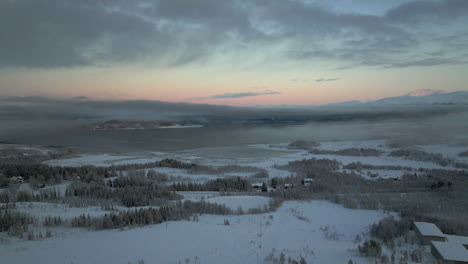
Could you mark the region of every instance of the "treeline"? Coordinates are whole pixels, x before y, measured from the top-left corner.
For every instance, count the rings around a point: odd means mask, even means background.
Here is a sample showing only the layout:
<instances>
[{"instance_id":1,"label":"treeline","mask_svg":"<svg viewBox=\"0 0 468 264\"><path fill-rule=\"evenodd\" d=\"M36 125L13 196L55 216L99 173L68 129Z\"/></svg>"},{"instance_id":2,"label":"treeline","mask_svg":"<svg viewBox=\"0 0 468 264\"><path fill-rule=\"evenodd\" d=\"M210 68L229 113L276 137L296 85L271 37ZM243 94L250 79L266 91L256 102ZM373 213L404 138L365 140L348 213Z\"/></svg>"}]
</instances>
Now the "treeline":
<instances>
[{"instance_id":1,"label":"treeline","mask_svg":"<svg viewBox=\"0 0 468 264\"><path fill-rule=\"evenodd\" d=\"M200 165L178 161L174 159L163 159L165 160L141 164L133 164L115 165L108 167L85 166L75 167L50 166L42 163L14 162L0 162L0 188L7 186L9 182L9 178L16 176L22 176L24 180L28 181L35 187L45 184L56 184L61 182L65 179L76 179L79 177L80 181L87 182L95 181L106 178L117 176L122 171L133 171L151 168L164 167L182 169L187 169L189 173L196 174L211 174L213 175L231 172L261 172L262 170L258 168L249 166L229 165L218 167Z\"/></svg>"},{"instance_id":2,"label":"treeline","mask_svg":"<svg viewBox=\"0 0 468 264\"><path fill-rule=\"evenodd\" d=\"M414 168L406 166L396 165L376 165L364 164L360 162L353 162L342 166L344 169L359 170L365 169L372 170L401 170L412 171L415 169ZM421 172L424 169L420 169Z\"/></svg>"},{"instance_id":3,"label":"treeline","mask_svg":"<svg viewBox=\"0 0 468 264\"><path fill-rule=\"evenodd\" d=\"M397 221L394 216L390 216L382 219L377 223L372 224L370 228L370 235L381 240L386 244L389 244L393 242L395 238L401 237L407 233L412 227L413 219L409 217L403 217Z\"/></svg>"},{"instance_id":4,"label":"treeline","mask_svg":"<svg viewBox=\"0 0 468 264\"><path fill-rule=\"evenodd\" d=\"M414 149L401 149L390 152L389 156L404 157L410 160L429 162L433 162L442 166L447 166L451 165L458 168L468 169L468 164L463 162L457 161L455 159L446 157L439 153L430 153L422 150Z\"/></svg>"},{"instance_id":5,"label":"treeline","mask_svg":"<svg viewBox=\"0 0 468 264\"><path fill-rule=\"evenodd\" d=\"M105 178L117 176L119 171L135 170L148 168L161 167L165 167L187 169L198 165L185 163L172 159L167 159L159 161L141 164L133 164L117 165L108 167L84 166L77 167L55 166L46 165L39 162L29 162L7 161L3 160L0 164L0 188L8 186L9 178L16 176L22 176L24 180L28 181L34 188L47 184L56 184L60 183L64 180L75 179L79 177L80 181L86 182L97 181Z\"/></svg>"},{"instance_id":6,"label":"treeline","mask_svg":"<svg viewBox=\"0 0 468 264\"><path fill-rule=\"evenodd\" d=\"M87 182L72 182L67 188L65 194L66 197L94 198L99 199L119 201L123 205L129 207L164 204L168 200L175 200L183 198L176 194L164 185L160 185L156 181L147 179L146 177L139 175L133 176L121 176L114 180L85 183Z\"/></svg>"},{"instance_id":7,"label":"treeline","mask_svg":"<svg viewBox=\"0 0 468 264\"><path fill-rule=\"evenodd\" d=\"M229 177L227 178L221 178L213 180L208 181L204 183L175 183L171 185L171 191L213 191L226 192L251 191L251 184L245 179L241 177Z\"/></svg>"},{"instance_id":8,"label":"treeline","mask_svg":"<svg viewBox=\"0 0 468 264\"><path fill-rule=\"evenodd\" d=\"M34 202L32 201L41 202L50 202L59 200L62 198L58 189L53 188L51 189L45 189L41 190L37 193L32 192L24 190L16 191L12 191L8 189L0 193L0 203L24 202Z\"/></svg>"},{"instance_id":9,"label":"treeline","mask_svg":"<svg viewBox=\"0 0 468 264\"><path fill-rule=\"evenodd\" d=\"M297 149L308 150L314 147L317 147L321 145L319 142L302 140L297 140L295 141L290 143L287 147L289 149Z\"/></svg>"},{"instance_id":10,"label":"treeline","mask_svg":"<svg viewBox=\"0 0 468 264\"><path fill-rule=\"evenodd\" d=\"M183 162L173 159L164 159L160 161L158 161L138 164L136 163L132 164L114 165L110 167L109 168L109 169L118 171L131 170L138 170L150 168L163 167L171 168L184 169L189 169L193 167L199 166L199 165L191 163L187 163Z\"/></svg>"},{"instance_id":11,"label":"treeline","mask_svg":"<svg viewBox=\"0 0 468 264\"><path fill-rule=\"evenodd\" d=\"M71 220L71 225L74 227L84 227L91 228L95 230L110 229L156 224L169 221L189 220L192 215L199 214L210 214L223 215L234 214L233 210L229 209L224 205L215 204L204 202L197 202L186 201L182 202L178 202L172 206L163 206L159 208L147 208L123 211L122 212L106 214L99 217L91 217L88 215L81 215Z\"/></svg>"},{"instance_id":12,"label":"treeline","mask_svg":"<svg viewBox=\"0 0 468 264\"><path fill-rule=\"evenodd\" d=\"M304 159L290 162L286 165L279 166L277 165L274 167L278 169L288 170L300 174L310 176L317 176L321 174L325 174L334 172L339 169L340 164L337 160L323 159L319 159L314 158L310 159Z\"/></svg>"},{"instance_id":13,"label":"treeline","mask_svg":"<svg viewBox=\"0 0 468 264\"><path fill-rule=\"evenodd\" d=\"M368 148L346 148L348 149L337 150L335 151L331 150L327 150L313 149L309 151L312 154L330 155L349 156L362 156L366 157L371 156L379 156L383 154L384 152L380 150L376 149Z\"/></svg>"},{"instance_id":14,"label":"treeline","mask_svg":"<svg viewBox=\"0 0 468 264\"><path fill-rule=\"evenodd\" d=\"M0 170L6 178L17 176L22 176L24 180L28 181L35 187L40 184L56 184L60 183L65 179L74 179L77 177L84 181L89 181L107 177L116 176L115 170L103 167L90 166L72 167L49 166L45 164L0 164Z\"/></svg>"}]
</instances>

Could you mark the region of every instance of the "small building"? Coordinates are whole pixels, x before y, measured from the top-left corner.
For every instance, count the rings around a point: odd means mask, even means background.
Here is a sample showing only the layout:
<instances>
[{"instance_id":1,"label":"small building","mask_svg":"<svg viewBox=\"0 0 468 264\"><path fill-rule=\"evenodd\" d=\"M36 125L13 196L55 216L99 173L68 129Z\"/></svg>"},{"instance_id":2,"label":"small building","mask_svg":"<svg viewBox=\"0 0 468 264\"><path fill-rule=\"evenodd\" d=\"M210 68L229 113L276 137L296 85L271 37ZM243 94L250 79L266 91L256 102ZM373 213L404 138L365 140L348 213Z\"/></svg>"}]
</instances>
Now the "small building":
<instances>
[{"instance_id":1,"label":"small building","mask_svg":"<svg viewBox=\"0 0 468 264\"><path fill-rule=\"evenodd\" d=\"M462 245L468 250L468 236L463 236L451 235L447 235L448 241L448 242L461 244Z\"/></svg>"},{"instance_id":2,"label":"small building","mask_svg":"<svg viewBox=\"0 0 468 264\"><path fill-rule=\"evenodd\" d=\"M309 186L313 183L314 179L310 178L306 178L302 180L302 184L305 186Z\"/></svg>"},{"instance_id":3,"label":"small building","mask_svg":"<svg viewBox=\"0 0 468 264\"><path fill-rule=\"evenodd\" d=\"M431 244L431 251L432 255L442 263L447 264L468 264L468 250L461 244L452 242L448 242L432 241Z\"/></svg>"},{"instance_id":4,"label":"small building","mask_svg":"<svg viewBox=\"0 0 468 264\"><path fill-rule=\"evenodd\" d=\"M262 188L263 183L259 182L261 183L253 183L251 184L252 188L252 189L257 190L261 190Z\"/></svg>"},{"instance_id":5,"label":"small building","mask_svg":"<svg viewBox=\"0 0 468 264\"><path fill-rule=\"evenodd\" d=\"M447 236L441 232L439 228L434 224L433 223L421 222L414 222L414 225L416 233L417 233L421 240L421 244L426 245L431 245L431 241L435 241L446 242L447 240Z\"/></svg>"},{"instance_id":6,"label":"small building","mask_svg":"<svg viewBox=\"0 0 468 264\"><path fill-rule=\"evenodd\" d=\"M17 177L11 177L10 180L11 183L15 183L20 184L24 183L24 181L23 177L19 176L15 176Z\"/></svg>"},{"instance_id":7,"label":"small building","mask_svg":"<svg viewBox=\"0 0 468 264\"><path fill-rule=\"evenodd\" d=\"M293 188L293 184L287 183L285 184L283 184L283 188L286 189L288 189Z\"/></svg>"}]
</instances>

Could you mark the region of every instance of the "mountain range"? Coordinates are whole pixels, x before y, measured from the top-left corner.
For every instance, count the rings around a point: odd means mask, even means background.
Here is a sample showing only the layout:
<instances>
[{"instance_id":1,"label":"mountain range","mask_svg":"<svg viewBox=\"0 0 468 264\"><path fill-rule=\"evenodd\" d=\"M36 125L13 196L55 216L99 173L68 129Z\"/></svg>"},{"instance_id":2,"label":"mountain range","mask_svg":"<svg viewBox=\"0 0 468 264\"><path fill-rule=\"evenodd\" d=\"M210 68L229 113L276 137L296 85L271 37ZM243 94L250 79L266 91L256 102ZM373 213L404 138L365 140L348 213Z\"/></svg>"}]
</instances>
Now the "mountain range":
<instances>
[{"instance_id":1,"label":"mountain range","mask_svg":"<svg viewBox=\"0 0 468 264\"><path fill-rule=\"evenodd\" d=\"M424 90L417 90L403 96L392 97L388 97L384 98L374 101L365 102L361 102L361 104L374 105L413 105L436 104L468 104L468 91L446 92L426 89Z\"/></svg>"},{"instance_id":2,"label":"mountain range","mask_svg":"<svg viewBox=\"0 0 468 264\"><path fill-rule=\"evenodd\" d=\"M443 105L464 104L468 104L468 91L464 91L448 92L440 90L424 89L419 89L402 96L388 97L372 101L349 101L319 105L261 105L255 106L261 108L268 108L272 107L277 108L294 108L301 107L299 108L317 107L340 106L379 106L402 105Z\"/></svg>"}]
</instances>

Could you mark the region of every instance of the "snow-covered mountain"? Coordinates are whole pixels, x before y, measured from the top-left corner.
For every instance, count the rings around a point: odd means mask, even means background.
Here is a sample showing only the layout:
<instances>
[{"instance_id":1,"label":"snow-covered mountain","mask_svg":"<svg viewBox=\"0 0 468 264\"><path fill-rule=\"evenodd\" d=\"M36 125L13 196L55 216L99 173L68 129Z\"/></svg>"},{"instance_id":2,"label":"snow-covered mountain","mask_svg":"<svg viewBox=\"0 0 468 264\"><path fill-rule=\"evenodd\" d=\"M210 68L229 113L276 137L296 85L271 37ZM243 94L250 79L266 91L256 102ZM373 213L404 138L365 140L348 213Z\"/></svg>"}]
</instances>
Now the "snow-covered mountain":
<instances>
[{"instance_id":1,"label":"snow-covered mountain","mask_svg":"<svg viewBox=\"0 0 468 264\"><path fill-rule=\"evenodd\" d=\"M416 90L406 95L407 96L427 96L437 94L441 94L448 93L442 90L423 89L418 89L420 90Z\"/></svg>"},{"instance_id":2,"label":"snow-covered mountain","mask_svg":"<svg viewBox=\"0 0 468 264\"><path fill-rule=\"evenodd\" d=\"M388 97L373 101L364 102L356 101L345 102L333 104L329 104L328 106L348 106L369 105L373 106L386 105L414 105L437 104L468 104L468 91L447 92L427 89L417 90L403 96L392 97Z\"/></svg>"},{"instance_id":3,"label":"snow-covered mountain","mask_svg":"<svg viewBox=\"0 0 468 264\"><path fill-rule=\"evenodd\" d=\"M376 101L370 102L367 104L376 105L395 105L410 104L414 105L427 104L468 104L468 91L462 91L447 93L443 93L435 91L426 95L422 95L425 93L420 93L416 92L415 94L422 94L420 95L410 95L414 93L411 93L408 95L396 97L389 97L381 99Z\"/></svg>"},{"instance_id":4,"label":"snow-covered mountain","mask_svg":"<svg viewBox=\"0 0 468 264\"><path fill-rule=\"evenodd\" d=\"M339 106L343 107L362 106L377 106L400 105L435 105L468 104L468 91L447 92L440 90L420 89L402 96L388 97L373 101L361 102L363 101L349 101L319 105L257 105L256 108L305 108L326 107Z\"/></svg>"}]
</instances>

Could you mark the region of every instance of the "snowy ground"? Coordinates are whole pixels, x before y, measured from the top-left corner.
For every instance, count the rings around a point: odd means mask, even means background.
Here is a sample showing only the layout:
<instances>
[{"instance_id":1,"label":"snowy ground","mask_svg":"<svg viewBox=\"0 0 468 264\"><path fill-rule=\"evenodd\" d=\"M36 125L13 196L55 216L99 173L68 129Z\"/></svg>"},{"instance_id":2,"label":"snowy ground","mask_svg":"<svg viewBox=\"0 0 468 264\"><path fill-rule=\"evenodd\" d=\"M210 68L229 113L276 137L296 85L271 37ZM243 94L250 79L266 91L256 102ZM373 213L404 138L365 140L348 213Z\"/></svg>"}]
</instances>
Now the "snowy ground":
<instances>
[{"instance_id":1,"label":"snowy ground","mask_svg":"<svg viewBox=\"0 0 468 264\"><path fill-rule=\"evenodd\" d=\"M262 144L228 147L192 149L169 153L161 152L154 152L134 153L125 155L109 154L83 154L78 157L46 161L48 165L69 166L81 166L85 165L106 166L134 163L144 163L157 161L167 158L173 158L181 161L213 166L238 165L253 166L267 170L270 178L274 177L283 178L293 174L284 170L275 169L274 165L284 165L291 161L314 158L325 159L335 159L345 165L355 162L372 165L397 166L410 167L414 169L424 168L429 169L457 169L450 166L444 167L438 164L431 162L408 160L403 157L391 157L387 154L394 149L389 148L384 140L368 140L366 141L344 141L322 142L318 149L334 151L349 148L371 148L383 151L383 155L366 157L358 156L344 156L329 154L312 154L305 150L287 148L287 144L278 144L272 145ZM218 177L233 176L249 177L251 174L233 172L225 175L199 175L189 174L186 170L165 168L154 168L155 170L175 176L189 178L195 182L201 182ZM447 157L454 158L459 161L468 162L468 157L458 157L458 154L466 149L462 147L443 145L427 145L414 147L430 152L442 154ZM378 173L384 178L399 177L407 171L400 171L378 170L371 173ZM367 171L362 176L366 177Z\"/></svg>"},{"instance_id":2,"label":"snowy ground","mask_svg":"<svg viewBox=\"0 0 468 264\"><path fill-rule=\"evenodd\" d=\"M205 191L207 192L188 191L178 191L177 194L179 194L183 196L185 200L195 201L199 201L204 200L208 198L219 196L219 192L213 192Z\"/></svg>"},{"instance_id":3,"label":"snowy ground","mask_svg":"<svg viewBox=\"0 0 468 264\"><path fill-rule=\"evenodd\" d=\"M155 154L153 159L151 153L147 157L143 157L136 155L128 155L106 154L92 154L88 155L84 154L77 157L62 159L50 160L43 163L53 166L59 166L76 167L90 165L106 167L114 165L117 165L133 163L135 164L142 163L146 163L158 161L164 158L159 158Z\"/></svg>"},{"instance_id":4,"label":"snowy ground","mask_svg":"<svg viewBox=\"0 0 468 264\"><path fill-rule=\"evenodd\" d=\"M150 263L186 263L188 257L188 263L253 263L263 262L266 256L272 252L277 258L282 251L287 256L298 259L301 255L310 263L346 263L350 259L364 263L368 261L357 256L355 250L357 246L353 241L357 234L363 236L369 225L386 216L384 212L378 211L346 209L338 205L324 201L299 202L286 202L276 212L255 215L225 216L204 215L200 217L198 222L186 221L172 222L121 231L116 230L100 231L89 231L81 229L70 229L65 233L38 241L26 241L15 238L6 238L0 246L0 256L12 263L51 263L136 263L140 260ZM233 206L239 201L224 201ZM228 220L231 225L224 225L224 219Z\"/></svg>"},{"instance_id":5,"label":"snowy ground","mask_svg":"<svg viewBox=\"0 0 468 264\"><path fill-rule=\"evenodd\" d=\"M53 237L37 241L27 241L23 239L7 237L5 232L0 233L0 261L5 259L12 263L44 263L136 263L142 259L147 263L264 263L265 257L271 253L277 258L281 252L295 259L303 257L310 263L347 263L349 259L362 264L370 261L356 256L354 238L359 234L364 239L369 225L388 215L381 211L353 210L325 201L312 201L308 202L288 201L274 212L264 214L223 216L202 215L197 222L191 221L172 222L121 231L111 230L97 232L74 228L53 228ZM257 167L267 170L270 178L277 177L282 178L290 176L291 172L275 168L276 165L285 165L289 162L304 159L336 159L344 165L354 162L379 166L386 165L410 167L410 170L345 170L362 175L365 179L395 178L419 168L455 169L430 162L414 161L388 155L391 150L382 139L366 141L344 141L322 142L319 149L334 151L349 148L371 148L383 151L382 156L366 157L310 154L308 150L288 149L286 144L268 145L264 144L228 147L195 149L170 152L147 152L120 154L81 154L75 157L47 161L46 164L61 166L82 166L86 165L105 166L124 164L153 162L168 158L204 165L220 166L225 165L240 165ZM187 200L196 201L203 200L224 205L235 210L240 207L245 211L254 208L262 208L270 203L270 198L261 196L244 196L240 194L233 196L220 196L218 192L177 192ZM18 210L32 214L42 221L45 216L59 216L63 219L68 219L84 214L99 216L109 212L97 207L74 208L67 205L34 202L17 204ZM201 182L221 177L236 176L250 178L253 173L233 172L218 175L190 174L186 169L165 168L157 167L155 171L173 176L171 183L177 181ZM466 148L446 145L414 146L419 149L468 162L468 158L457 157ZM62 195L70 182L64 182L58 185L44 187L59 189ZM32 191L31 187L26 183L20 185L19 190ZM119 212L128 208L114 207ZM371 178L367 173L379 175ZM226 219L230 225L224 225Z\"/></svg>"}]
</instances>

